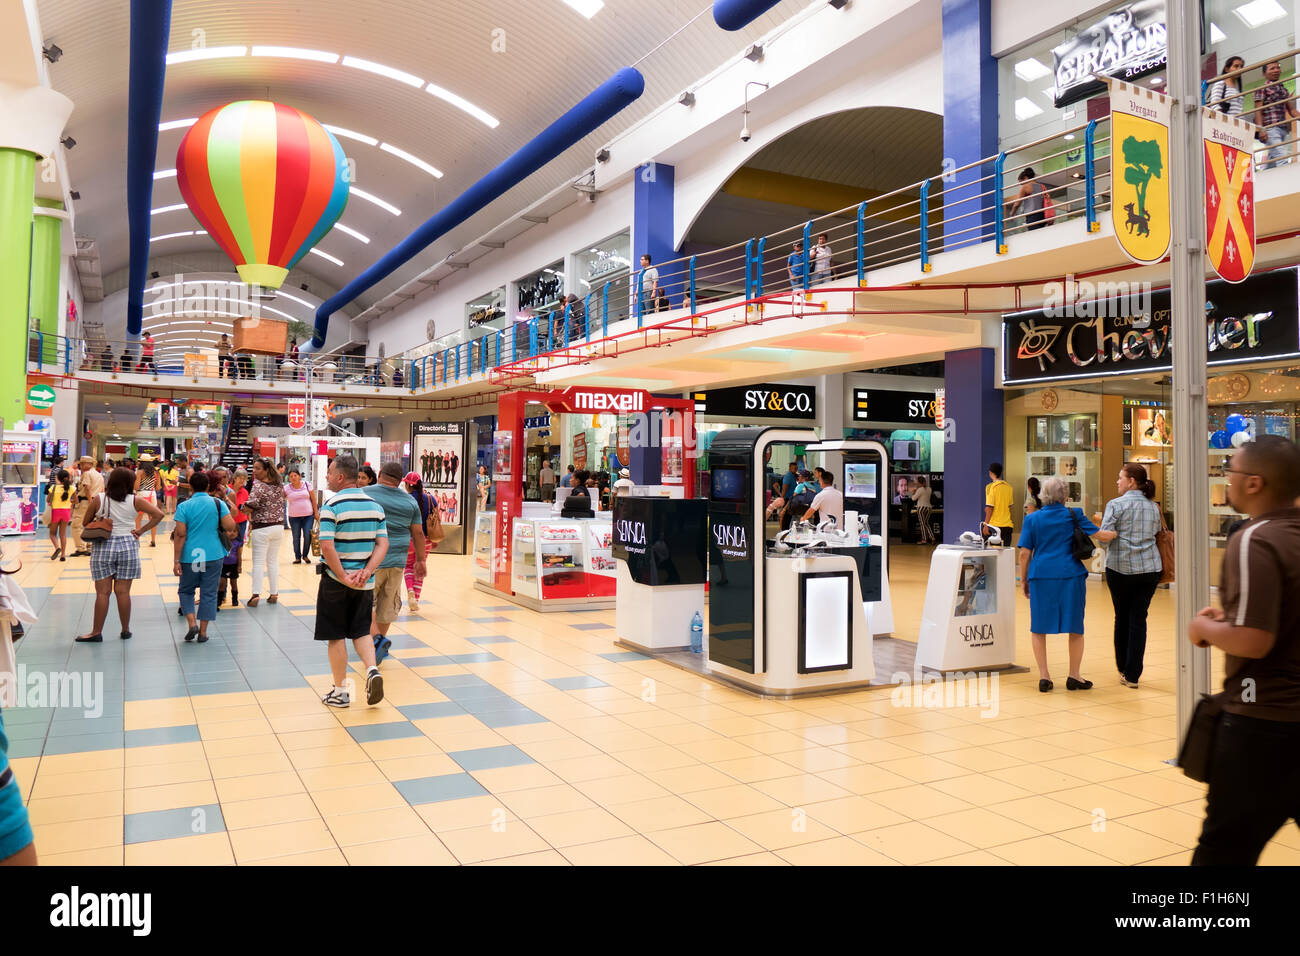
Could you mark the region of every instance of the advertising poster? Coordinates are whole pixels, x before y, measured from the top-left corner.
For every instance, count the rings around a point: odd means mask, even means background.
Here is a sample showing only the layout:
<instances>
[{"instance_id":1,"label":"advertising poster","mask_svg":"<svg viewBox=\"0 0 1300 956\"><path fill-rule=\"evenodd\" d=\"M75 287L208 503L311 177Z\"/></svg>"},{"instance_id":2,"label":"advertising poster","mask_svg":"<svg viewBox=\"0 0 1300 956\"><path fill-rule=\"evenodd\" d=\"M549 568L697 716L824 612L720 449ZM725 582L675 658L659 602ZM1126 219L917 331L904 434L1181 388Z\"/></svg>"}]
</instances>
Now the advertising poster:
<instances>
[{"instance_id":1,"label":"advertising poster","mask_svg":"<svg viewBox=\"0 0 1300 956\"><path fill-rule=\"evenodd\" d=\"M1164 409L1148 407L1133 408L1134 430L1137 447L1163 447L1172 445L1172 431L1168 416Z\"/></svg>"},{"instance_id":2,"label":"advertising poster","mask_svg":"<svg viewBox=\"0 0 1300 956\"><path fill-rule=\"evenodd\" d=\"M0 500L0 534L11 535L35 532L39 510L37 503L39 489L35 486L19 486L5 485L3 489L3 496Z\"/></svg>"},{"instance_id":3,"label":"advertising poster","mask_svg":"<svg viewBox=\"0 0 1300 956\"><path fill-rule=\"evenodd\" d=\"M498 430L493 432L493 457L492 476L494 482L508 482L512 480L512 457L513 433L507 430Z\"/></svg>"},{"instance_id":4,"label":"advertising poster","mask_svg":"<svg viewBox=\"0 0 1300 956\"><path fill-rule=\"evenodd\" d=\"M665 485L680 485L684 483L683 472L683 444L681 436L662 436L661 441L661 482Z\"/></svg>"},{"instance_id":5,"label":"advertising poster","mask_svg":"<svg viewBox=\"0 0 1300 956\"><path fill-rule=\"evenodd\" d=\"M433 495L438 507L440 518L444 524L461 525L459 493L460 495L464 450L464 436L460 434L416 434L412 437L412 470L421 476L424 489Z\"/></svg>"}]
</instances>

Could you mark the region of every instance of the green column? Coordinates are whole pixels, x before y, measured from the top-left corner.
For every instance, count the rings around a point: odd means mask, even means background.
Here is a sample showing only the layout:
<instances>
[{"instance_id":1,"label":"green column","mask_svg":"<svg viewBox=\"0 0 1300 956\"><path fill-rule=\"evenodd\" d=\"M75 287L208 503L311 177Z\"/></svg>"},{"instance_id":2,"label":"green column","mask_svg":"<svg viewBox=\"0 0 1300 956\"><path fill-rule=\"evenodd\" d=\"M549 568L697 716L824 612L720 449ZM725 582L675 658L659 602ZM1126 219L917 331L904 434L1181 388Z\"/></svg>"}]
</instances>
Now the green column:
<instances>
[{"instance_id":1,"label":"green column","mask_svg":"<svg viewBox=\"0 0 1300 956\"><path fill-rule=\"evenodd\" d=\"M30 327L42 333L42 364L55 364L58 360L58 334L60 310L61 235L62 220L53 216L35 213L32 238L30 301ZM37 198L34 206L62 210L62 201Z\"/></svg>"},{"instance_id":2,"label":"green column","mask_svg":"<svg viewBox=\"0 0 1300 956\"><path fill-rule=\"evenodd\" d=\"M0 350L0 414L7 429L25 416L28 305L36 155L24 150L0 148L0 340L5 344Z\"/></svg>"}]
</instances>

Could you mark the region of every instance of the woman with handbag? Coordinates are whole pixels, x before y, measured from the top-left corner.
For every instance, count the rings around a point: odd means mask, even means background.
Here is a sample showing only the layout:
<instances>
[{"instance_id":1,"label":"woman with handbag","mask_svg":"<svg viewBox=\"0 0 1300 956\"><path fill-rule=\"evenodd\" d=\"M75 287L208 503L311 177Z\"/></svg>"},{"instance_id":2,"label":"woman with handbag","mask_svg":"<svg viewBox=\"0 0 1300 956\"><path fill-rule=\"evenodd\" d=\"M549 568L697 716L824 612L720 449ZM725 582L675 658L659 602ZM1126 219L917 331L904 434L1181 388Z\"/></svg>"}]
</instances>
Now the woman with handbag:
<instances>
[{"instance_id":1,"label":"woman with handbag","mask_svg":"<svg viewBox=\"0 0 1300 956\"><path fill-rule=\"evenodd\" d=\"M75 639L82 643L102 643L102 628L107 615L110 594L116 595L122 639L130 639L131 583L140 577L139 538L163 520L163 513L152 503L133 495L134 476L129 469L118 467L109 474L104 491L94 496L87 504L83 518L82 539L91 543L91 573L96 592L92 631ZM140 529L133 528L137 512L145 514L148 520Z\"/></svg>"},{"instance_id":2,"label":"woman with handbag","mask_svg":"<svg viewBox=\"0 0 1300 956\"><path fill-rule=\"evenodd\" d=\"M142 459L139 468L135 473L135 482L134 491L137 498L156 503L159 482L151 459L147 460ZM156 547L157 532L155 527L151 532L151 547ZM137 512L136 527L140 524L140 514Z\"/></svg>"},{"instance_id":3,"label":"woman with handbag","mask_svg":"<svg viewBox=\"0 0 1300 956\"><path fill-rule=\"evenodd\" d=\"M278 582L279 558L284 528L285 500L278 472L268 458L258 458L252 465L254 483L244 509L251 519L250 539L252 551L251 586L254 592L246 603L247 608L259 604L263 574L269 579L270 592L267 603L278 603Z\"/></svg>"},{"instance_id":4,"label":"woman with handbag","mask_svg":"<svg viewBox=\"0 0 1300 956\"><path fill-rule=\"evenodd\" d=\"M403 480L410 494L415 498L420 510L426 543L426 555L436 548L438 543L445 538L445 532L442 527L437 503L432 494L424 490L420 476L414 472L409 472ZM416 577L416 566L415 543L413 539L408 549L408 555L403 577L408 593L408 606L411 611L418 610L423 580Z\"/></svg>"},{"instance_id":5,"label":"woman with handbag","mask_svg":"<svg viewBox=\"0 0 1300 956\"><path fill-rule=\"evenodd\" d=\"M1057 475L1044 481L1041 492L1043 507L1027 516L1019 540L1019 561L1024 594L1030 599L1030 631L1033 651L1040 675L1039 690L1046 693L1053 689L1047 661L1046 634L1069 634L1069 674L1066 685L1068 690L1088 690L1094 683L1081 677L1080 668L1084 647L1084 622L1087 571L1082 562L1093 550L1089 537L1099 530L1079 509L1065 507L1069 484Z\"/></svg>"},{"instance_id":6,"label":"woman with handbag","mask_svg":"<svg viewBox=\"0 0 1300 956\"><path fill-rule=\"evenodd\" d=\"M229 552L236 533L236 525L226 503L208 494L209 476L205 473L197 473L190 478L193 492L192 497L179 506L175 516L174 573L179 578L178 593L181 608L189 627L184 639L188 642L197 639L199 643L207 642L207 626L216 616L218 587L225 557ZM195 589L201 592L196 614Z\"/></svg>"},{"instance_id":7,"label":"woman with handbag","mask_svg":"<svg viewBox=\"0 0 1300 956\"><path fill-rule=\"evenodd\" d=\"M288 472L288 482L284 488L294 553L294 564L311 563L310 538L311 532L319 516L314 494L296 466Z\"/></svg>"},{"instance_id":8,"label":"woman with handbag","mask_svg":"<svg viewBox=\"0 0 1300 956\"><path fill-rule=\"evenodd\" d=\"M1154 501L1155 485L1141 464L1127 463L1120 470L1116 484L1120 496L1108 502L1096 539L1107 546L1106 580L1115 611L1114 640L1116 659L1121 684L1136 689L1143 670L1148 610L1162 575L1162 561L1156 540L1164 524L1160 510Z\"/></svg>"}]
</instances>

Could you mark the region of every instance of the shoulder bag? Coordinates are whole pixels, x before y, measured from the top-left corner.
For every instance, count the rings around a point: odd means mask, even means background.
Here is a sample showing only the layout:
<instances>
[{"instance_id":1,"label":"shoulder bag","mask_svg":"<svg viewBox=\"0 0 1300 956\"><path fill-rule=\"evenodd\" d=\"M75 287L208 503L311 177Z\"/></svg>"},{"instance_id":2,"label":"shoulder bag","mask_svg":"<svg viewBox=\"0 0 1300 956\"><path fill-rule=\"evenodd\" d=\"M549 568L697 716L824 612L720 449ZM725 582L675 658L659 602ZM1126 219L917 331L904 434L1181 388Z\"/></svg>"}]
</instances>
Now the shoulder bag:
<instances>
[{"instance_id":1,"label":"shoulder bag","mask_svg":"<svg viewBox=\"0 0 1300 956\"><path fill-rule=\"evenodd\" d=\"M1043 191L1043 208L1044 222L1049 223L1054 222L1056 215L1055 205L1050 195L1050 191L1046 187L1039 184Z\"/></svg>"},{"instance_id":2,"label":"shoulder bag","mask_svg":"<svg viewBox=\"0 0 1300 956\"><path fill-rule=\"evenodd\" d=\"M1223 708L1226 692L1212 695L1203 695L1197 704L1177 758L1178 766L1188 778L1198 782L1208 782L1219 726L1224 712Z\"/></svg>"},{"instance_id":3,"label":"shoulder bag","mask_svg":"<svg viewBox=\"0 0 1300 956\"><path fill-rule=\"evenodd\" d=\"M101 503L97 510L95 519L84 524L81 533L82 540L91 541L105 540L111 536L113 528L113 521L109 514L107 492L100 493Z\"/></svg>"},{"instance_id":4,"label":"shoulder bag","mask_svg":"<svg viewBox=\"0 0 1300 956\"><path fill-rule=\"evenodd\" d=\"M215 497L213 499L217 525L216 529L219 540L225 553L229 554L234 544L235 538L222 528L221 521L220 505Z\"/></svg>"},{"instance_id":5,"label":"shoulder bag","mask_svg":"<svg viewBox=\"0 0 1300 956\"><path fill-rule=\"evenodd\" d=\"M1079 523L1079 513L1073 509L1069 509L1073 525L1072 542L1072 554L1078 560L1085 563L1091 559L1095 551L1095 544L1087 533L1083 531Z\"/></svg>"},{"instance_id":6,"label":"shoulder bag","mask_svg":"<svg viewBox=\"0 0 1300 956\"><path fill-rule=\"evenodd\" d=\"M1160 512L1161 522L1161 528L1156 535L1156 545L1160 556L1162 567L1161 576L1158 583L1162 584L1173 583L1175 579L1175 536L1165 523L1163 510L1161 508Z\"/></svg>"},{"instance_id":7,"label":"shoulder bag","mask_svg":"<svg viewBox=\"0 0 1300 956\"><path fill-rule=\"evenodd\" d=\"M441 521L437 502L430 496L426 499L429 507L425 530L427 541L432 545L436 545L445 539L446 534Z\"/></svg>"}]
</instances>

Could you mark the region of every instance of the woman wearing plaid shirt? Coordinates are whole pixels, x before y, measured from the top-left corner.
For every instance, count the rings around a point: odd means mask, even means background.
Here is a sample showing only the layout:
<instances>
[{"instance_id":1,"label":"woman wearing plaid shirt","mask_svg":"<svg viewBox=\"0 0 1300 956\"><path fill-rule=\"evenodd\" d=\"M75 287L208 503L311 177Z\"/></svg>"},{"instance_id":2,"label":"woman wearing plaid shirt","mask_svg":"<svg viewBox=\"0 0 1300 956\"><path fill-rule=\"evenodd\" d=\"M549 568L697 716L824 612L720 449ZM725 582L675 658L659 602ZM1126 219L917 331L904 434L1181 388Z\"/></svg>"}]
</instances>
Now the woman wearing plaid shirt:
<instances>
[{"instance_id":1,"label":"woman wearing plaid shirt","mask_svg":"<svg viewBox=\"0 0 1300 956\"><path fill-rule=\"evenodd\" d=\"M1142 672L1147 635L1147 613L1162 572L1161 558L1156 543L1156 536L1162 526L1161 511L1154 501L1155 487L1142 464L1128 463L1121 468L1116 483L1119 496L1108 503L1095 539L1107 545L1106 578L1115 611L1114 640L1117 664L1122 684L1136 689Z\"/></svg>"}]
</instances>

